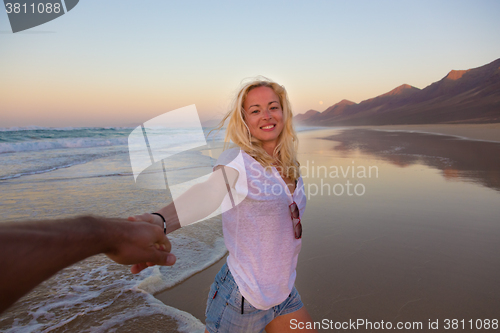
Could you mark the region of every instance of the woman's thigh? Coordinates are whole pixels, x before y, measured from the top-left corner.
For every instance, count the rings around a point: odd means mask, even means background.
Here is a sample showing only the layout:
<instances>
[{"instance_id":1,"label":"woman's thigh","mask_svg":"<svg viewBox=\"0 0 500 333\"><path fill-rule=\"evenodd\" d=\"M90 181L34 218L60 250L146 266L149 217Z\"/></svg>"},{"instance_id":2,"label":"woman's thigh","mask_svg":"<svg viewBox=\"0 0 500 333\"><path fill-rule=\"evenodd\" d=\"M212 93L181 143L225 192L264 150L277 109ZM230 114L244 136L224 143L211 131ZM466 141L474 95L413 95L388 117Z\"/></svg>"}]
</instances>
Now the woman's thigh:
<instances>
[{"instance_id":1,"label":"woman's thigh","mask_svg":"<svg viewBox=\"0 0 500 333\"><path fill-rule=\"evenodd\" d=\"M312 323L312 319L310 315L303 305L299 310L283 315L281 315L272 320L265 328L266 333L283 332L294 332L298 331L309 332L317 332L314 328L310 329L307 328L307 323ZM303 327L305 329L298 329Z\"/></svg>"},{"instance_id":2,"label":"woman's thigh","mask_svg":"<svg viewBox=\"0 0 500 333\"><path fill-rule=\"evenodd\" d=\"M252 306L248 301L244 301L238 287L225 264L216 277L210 289L207 302L206 315L206 331L213 333L235 333L252 332L250 333L262 332L267 324L272 321L274 317L274 313L273 309L265 310L259 310Z\"/></svg>"}]
</instances>

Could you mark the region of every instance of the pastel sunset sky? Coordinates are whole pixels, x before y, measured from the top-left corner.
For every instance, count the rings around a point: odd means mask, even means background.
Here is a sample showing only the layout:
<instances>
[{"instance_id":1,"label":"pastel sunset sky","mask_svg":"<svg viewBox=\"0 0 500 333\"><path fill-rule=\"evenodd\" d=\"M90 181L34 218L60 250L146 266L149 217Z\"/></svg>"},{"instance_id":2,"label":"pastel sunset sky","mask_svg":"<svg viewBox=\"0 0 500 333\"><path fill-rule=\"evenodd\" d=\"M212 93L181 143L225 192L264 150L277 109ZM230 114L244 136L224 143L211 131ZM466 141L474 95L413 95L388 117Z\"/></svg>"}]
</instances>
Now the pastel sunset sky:
<instances>
[{"instance_id":1,"label":"pastel sunset sky","mask_svg":"<svg viewBox=\"0 0 500 333\"><path fill-rule=\"evenodd\" d=\"M13 35L5 9L0 11L0 127L25 126L134 126L162 113L195 103L203 121L219 118L225 113L234 94L244 79L262 74L287 87L295 115L311 109L321 111L343 99L358 102L385 93L404 83L421 88L441 79L452 69L467 69L481 66L500 57L500 1L246 1L82 0L73 10L55 20Z\"/></svg>"}]
</instances>

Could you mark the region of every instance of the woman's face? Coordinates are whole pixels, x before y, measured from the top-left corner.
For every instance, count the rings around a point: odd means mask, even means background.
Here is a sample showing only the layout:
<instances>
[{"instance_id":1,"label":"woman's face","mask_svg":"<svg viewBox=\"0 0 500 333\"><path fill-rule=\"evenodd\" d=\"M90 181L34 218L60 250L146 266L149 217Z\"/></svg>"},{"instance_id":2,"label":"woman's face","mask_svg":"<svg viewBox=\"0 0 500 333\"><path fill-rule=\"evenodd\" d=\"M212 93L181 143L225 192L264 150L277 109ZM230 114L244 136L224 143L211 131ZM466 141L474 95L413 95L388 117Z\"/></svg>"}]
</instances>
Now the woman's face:
<instances>
[{"instance_id":1,"label":"woman's face","mask_svg":"<svg viewBox=\"0 0 500 333\"><path fill-rule=\"evenodd\" d=\"M274 91L268 87L262 86L250 90L244 103L243 104L246 122L250 130L251 135L263 142L263 147L267 148L268 153L273 150L277 143L279 134L282 132L284 126L283 119L283 111L278 97Z\"/></svg>"}]
</instances>

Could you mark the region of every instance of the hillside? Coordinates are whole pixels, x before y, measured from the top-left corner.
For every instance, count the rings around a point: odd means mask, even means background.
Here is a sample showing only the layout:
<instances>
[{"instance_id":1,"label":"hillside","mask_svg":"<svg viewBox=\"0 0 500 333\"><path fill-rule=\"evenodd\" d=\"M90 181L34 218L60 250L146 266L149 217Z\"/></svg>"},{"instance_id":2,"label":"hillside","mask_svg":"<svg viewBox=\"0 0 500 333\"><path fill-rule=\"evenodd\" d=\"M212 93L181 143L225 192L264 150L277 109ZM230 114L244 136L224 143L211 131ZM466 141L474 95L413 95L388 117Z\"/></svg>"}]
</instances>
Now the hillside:
<instances>
[{"instance_id":1,"label":"hillside","mask_svg":"<svg viewBox=\"0 0 500 333\"><path fill-rule=\"evenodd\" d=\"M421 89L404 84L380 96L357 103L345 100L331 106L322 112L317 112L297 115L293 118L298 124L321 126L348 125L376 125L409 124L462 123L487 123L500 122L500 58L491 63L477 68L466 70L452 70L441 80L433 83L425 88Z\"/></svg>"}]
</instances>

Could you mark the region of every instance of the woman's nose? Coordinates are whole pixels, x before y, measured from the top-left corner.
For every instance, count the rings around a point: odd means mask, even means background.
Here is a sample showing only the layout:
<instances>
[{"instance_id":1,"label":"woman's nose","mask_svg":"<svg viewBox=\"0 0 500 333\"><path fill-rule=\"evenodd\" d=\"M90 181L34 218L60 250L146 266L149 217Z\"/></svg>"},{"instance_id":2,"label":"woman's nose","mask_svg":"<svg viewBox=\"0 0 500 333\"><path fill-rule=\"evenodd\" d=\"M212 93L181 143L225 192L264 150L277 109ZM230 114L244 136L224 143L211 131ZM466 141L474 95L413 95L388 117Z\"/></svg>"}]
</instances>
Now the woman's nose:
<instances>
[{"instance_id":1,"label":"woman's nose","mask_svg":"<svg viewBox=\"0 0 500 333\"><path fill-rule=\"evenodd\" d=\"M269 109L265 110L263 113L263 117L266 119L271 118L271 113Z\"/></svg>"}]
</instances>

